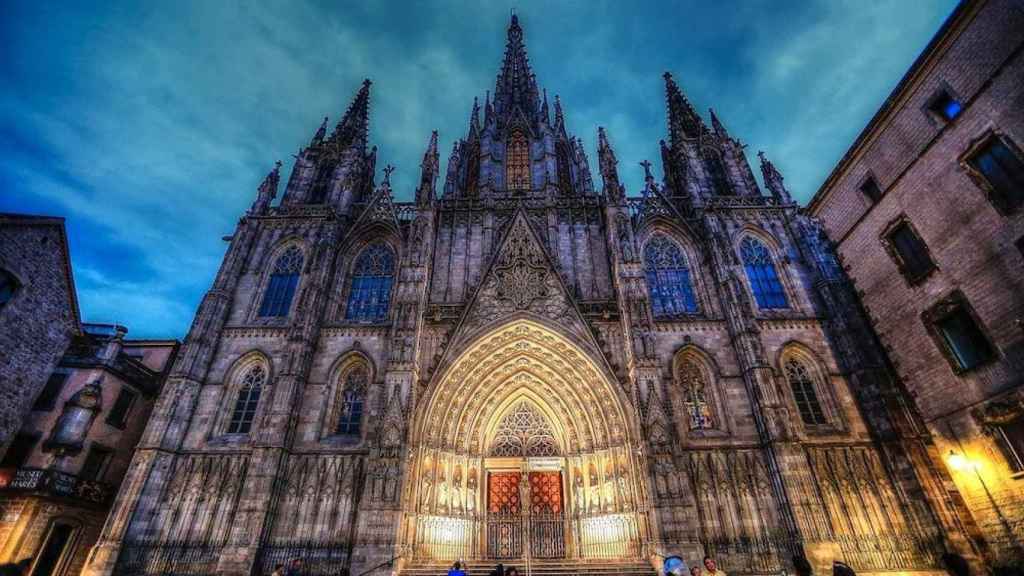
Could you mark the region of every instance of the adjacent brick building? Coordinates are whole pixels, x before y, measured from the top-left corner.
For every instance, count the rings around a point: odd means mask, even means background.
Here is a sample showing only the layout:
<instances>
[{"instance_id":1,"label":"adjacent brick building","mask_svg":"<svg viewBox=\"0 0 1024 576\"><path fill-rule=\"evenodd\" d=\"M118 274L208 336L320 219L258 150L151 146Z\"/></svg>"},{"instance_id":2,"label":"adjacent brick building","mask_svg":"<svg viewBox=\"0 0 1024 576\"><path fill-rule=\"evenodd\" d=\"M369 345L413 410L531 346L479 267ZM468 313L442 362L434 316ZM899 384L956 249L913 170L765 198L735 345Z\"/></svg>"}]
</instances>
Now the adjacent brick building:
<instances>
[{"instance_id":1,"label":"adjacent brick building","mask_svg":"<svg viewBox=\"0 0 1024 576\"><path fill-rule=\"evenodd\" d=\"M74 339L34 400L30 413L0 464L0 563L34 558L32 574L37 576L78 575L101 530L116 491L130 463L133 450L147 422L179 343L174 340L125 340L126 329L116 325L83 324L83 333Z\"/></svg>"},{"instance_id":2,"label":"adjacent brick building","mask_svg":"<svg viewBox=\"0 0 1024 576\"><path fill-rule=\"evenodd\" d=\"M22 420L73 336L80 332L79 314L63 218L0 213L0 456L4 452L13 435L21 426Z\"/></svg>"},{"instance_id":3,"label":"adjacent brick building","mask_svg":"<svg viewBox=\"0 0 1024 576\"><path fill-rule=\"evenodd\" d=\"M1024 529L1024 242L1024 3L1019 0L980 0L964 2L953 14L852 146L808 206L808 212L823 222L902 381L911 394L982 534L979 549L997 564L1020 552Z\"/></svg>"}]
</instances>

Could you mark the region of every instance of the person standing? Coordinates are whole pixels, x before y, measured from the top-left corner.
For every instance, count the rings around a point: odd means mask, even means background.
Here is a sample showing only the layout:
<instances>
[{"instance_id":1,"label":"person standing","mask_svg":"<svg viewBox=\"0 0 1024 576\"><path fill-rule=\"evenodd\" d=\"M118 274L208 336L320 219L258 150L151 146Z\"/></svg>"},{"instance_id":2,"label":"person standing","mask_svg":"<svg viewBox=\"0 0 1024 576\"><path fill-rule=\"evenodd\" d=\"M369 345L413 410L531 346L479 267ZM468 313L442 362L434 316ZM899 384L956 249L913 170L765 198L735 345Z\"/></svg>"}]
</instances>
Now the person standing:
<instances>
[{"instance_id":1,"label":"person standing","mask_svg":"<svg viewBox=\"0 0 1024 576\"><path fill-rule=\"evenodd\" d=\"M715 561L711 556L707 555L703 557L703 564L708 576L727 576L726 572L719 570Z\"/></svg>"},{"instance_id":2,"label":"person standing","mask_svg":"<svg viewBox=\"0 0 1024 576\"><path fill-rule=\"evenodd\" d=\"M276 564L272 573L271 572L271 576L285 576L284 564Z\"/></svg>"},{"instance_id":3,"label":"person standing","mask_svg":"<svg viewBox=\"0 0 1024 576\"><path fill-rule=\"evenodd\" d=\"M447 576L467 576L465 571L462 570L461 562L455 561L451 569L448 571Z\"/></svg>"},{"instance_id":4,"label":"person standing","mask_svg":"<svg viewBox=\"0 0 1024 576\"><path fill-rule=\"evenodd\" d=\"M289 565L285 573L285 576L302 576L302 565L303 563L301 558L293 558L289 563Z\"/></svg>"},{"instance_id":5,"label":"person standing","mask_svg":"<svg viewBox=\"0 0 1024 576\"><path fill-rule=\"evenodd\" d=\"M833 565L833 576L856 576L855 572L850 566L843 562L839 560L834 560Z\"/></svg>"}]
</instances>

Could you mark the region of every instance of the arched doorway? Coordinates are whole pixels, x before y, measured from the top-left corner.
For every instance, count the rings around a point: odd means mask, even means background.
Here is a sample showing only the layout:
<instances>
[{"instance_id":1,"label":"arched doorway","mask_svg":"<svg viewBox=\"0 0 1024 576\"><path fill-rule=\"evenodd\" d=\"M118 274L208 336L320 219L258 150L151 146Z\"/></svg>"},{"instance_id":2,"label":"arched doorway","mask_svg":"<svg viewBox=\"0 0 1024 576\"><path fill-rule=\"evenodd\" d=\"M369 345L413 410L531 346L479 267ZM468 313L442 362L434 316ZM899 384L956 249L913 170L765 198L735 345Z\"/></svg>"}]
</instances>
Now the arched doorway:
<instances>
[{"instance_id":1,"label":"arched doorway","mask_svg":"<svg viewBox=\"0 0 1024 576\"><path fill-rule=\"evenodd\" d=\"M444 559L497 558L639 558L646 528L646 491L639 435L622 390L580 345L536 320L517 319L474 339L434 380L417 409L410 439L410 460L405 480L403 539L418 558Z\"/></svg>"}]
</instances>

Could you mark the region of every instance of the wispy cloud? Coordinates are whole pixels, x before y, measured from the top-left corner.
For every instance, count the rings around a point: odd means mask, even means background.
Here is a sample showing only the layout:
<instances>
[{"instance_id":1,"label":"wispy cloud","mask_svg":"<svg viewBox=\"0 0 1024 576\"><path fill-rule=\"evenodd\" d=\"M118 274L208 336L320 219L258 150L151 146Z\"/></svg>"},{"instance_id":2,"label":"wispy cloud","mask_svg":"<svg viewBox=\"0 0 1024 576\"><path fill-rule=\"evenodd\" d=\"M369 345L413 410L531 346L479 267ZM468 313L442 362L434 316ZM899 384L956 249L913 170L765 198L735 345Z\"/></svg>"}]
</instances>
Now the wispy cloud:
<instances>
[{"instance_id":1,"label":"wispy cloud","mask_svg":"<svg viewBox=\"0 0 1024 576\"><path fill-rule=\"evenodd\" d=\"M399 198L410 199L429 130L439 129L444 151L465 132L472 98L492 88L503 51L508 5L448 1L435 3L267 3L203 2L79 5L75 3L16 3L8 7L0 28L5 44L0 60L6 90L0 96L0 206L1 210L57 213L67 217L84 318L127 324L132 336L182 336L225 250L219 237L230 232L264 174L278 158L287 164L326 114L336 121L364 77L373 78L371 134L381 160L398 166L393 180ZM666 131L661 72L671 69L697 105L714 106L735 136L770 154L799 198L807 200L952 7L955 0L788 3L753 1L738 3L657 3L630 7L618 2L572 3L516 2L539 83L562 97L569 126L585 143L595 169L596 126L608 126L628 188L636 193L643 179L637 161L658 158L658 141Z\"/></svg>"}]
</instances>

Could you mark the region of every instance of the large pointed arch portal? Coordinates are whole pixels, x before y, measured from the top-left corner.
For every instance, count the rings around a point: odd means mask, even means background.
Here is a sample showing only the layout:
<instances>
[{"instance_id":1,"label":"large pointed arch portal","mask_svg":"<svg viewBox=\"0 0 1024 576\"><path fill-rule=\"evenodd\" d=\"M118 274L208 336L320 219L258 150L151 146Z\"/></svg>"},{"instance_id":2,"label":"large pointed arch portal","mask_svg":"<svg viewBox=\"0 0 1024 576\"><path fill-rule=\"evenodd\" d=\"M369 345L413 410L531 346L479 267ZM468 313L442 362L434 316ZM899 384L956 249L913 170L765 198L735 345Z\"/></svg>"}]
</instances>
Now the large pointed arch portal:
<instances>
[{"instance_id":1,"label":"large pointed arch portal","mask_svg":"<svg viewBox=\"0 0 1024 576\"><path fill-rule=\"evenodd\" d=\"M411 453L404 494L406 518L402 536L417 557L439 559L476 558L638 558L644 529L644 487L639 436L622 391L584 348L539 320L521 316L471 340L430 385L417 408L411 432Z\"/></svg>"}]
</instances>

